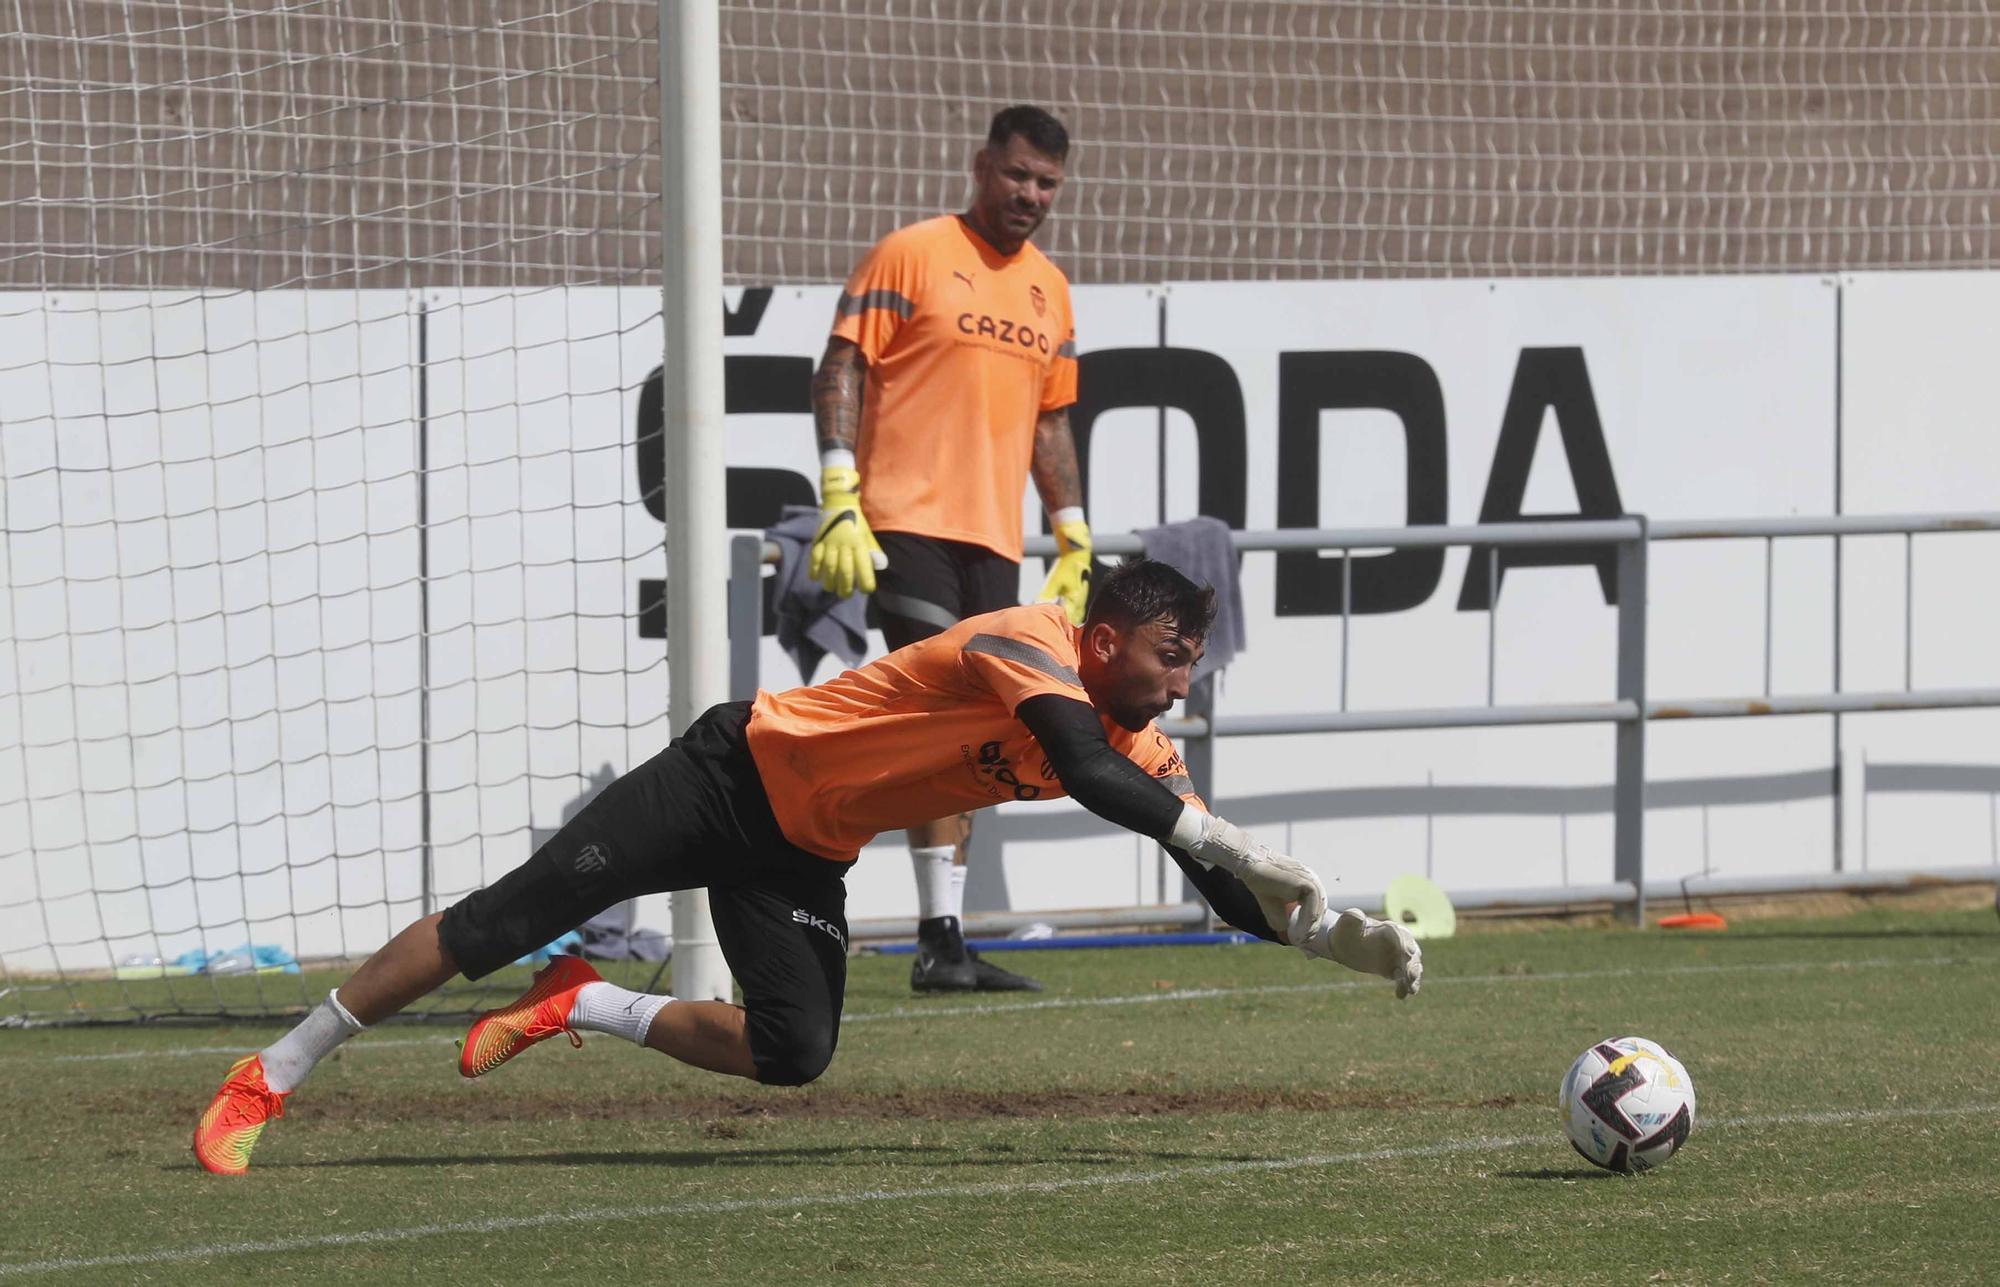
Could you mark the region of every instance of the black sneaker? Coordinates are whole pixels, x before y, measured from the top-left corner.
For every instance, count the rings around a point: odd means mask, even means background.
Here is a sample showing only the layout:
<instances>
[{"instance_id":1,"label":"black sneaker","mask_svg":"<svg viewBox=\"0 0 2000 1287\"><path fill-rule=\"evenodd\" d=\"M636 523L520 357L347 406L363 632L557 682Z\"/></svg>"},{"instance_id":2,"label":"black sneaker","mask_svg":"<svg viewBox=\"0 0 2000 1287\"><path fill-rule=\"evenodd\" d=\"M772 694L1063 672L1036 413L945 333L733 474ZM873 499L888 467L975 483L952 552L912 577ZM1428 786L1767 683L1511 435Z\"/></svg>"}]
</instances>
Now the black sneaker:
<instances>
[{"instance_id":1,"label":"black sneaker","mask_svg":"<svg viewBox=\"0 0 2000 1287\"><path fill-rule=\"evenodd\" d=\"M974 960L965 943L956 918L945 917L921 921L911 975L911 987L914 992L971 992L980 986Z\"/></svg>"},{"instance_id":2,"label":"black sneaker","mask_svg":"<svg viewBox=\"0 0 2000 1287\"><path fill-rule=\"evenodd\" d=\"M1043 990L1043 985L1031 978L1008 971L983 959L976 950L968 946L964 948L973 968L976 990L986 992L1038 992Z\"/></svg>"},{"instance_id":3,"label":"black sneaker","mask_svg":"<svg viewBox=\"0 0 2000 1287\"><path fill-rule=\"evenodd\" d=\"M914 992L967 992L976 990L980 985L976 966L968 955L953 960L930 945L920 943L916 951L911 973L911 987Z\"/></svg>"}]
</instances>

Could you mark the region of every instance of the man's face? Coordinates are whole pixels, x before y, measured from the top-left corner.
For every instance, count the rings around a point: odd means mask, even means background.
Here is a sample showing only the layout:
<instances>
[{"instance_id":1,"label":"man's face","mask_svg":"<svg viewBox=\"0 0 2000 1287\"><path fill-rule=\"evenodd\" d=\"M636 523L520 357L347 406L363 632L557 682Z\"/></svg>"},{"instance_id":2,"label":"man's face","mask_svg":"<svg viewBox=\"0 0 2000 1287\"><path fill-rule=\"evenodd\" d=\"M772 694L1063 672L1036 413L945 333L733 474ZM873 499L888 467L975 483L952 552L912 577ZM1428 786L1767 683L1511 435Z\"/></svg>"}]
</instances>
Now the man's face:
<instances>
[{"instance_id":1,"label":"man's face","mask_svg":"<svg viewBox=\"0 0 2000 1287\"><path fill-rule=\"evenodd\" d=\"M1093 706L1128 731L1139 731L1188 695L1192 670L1205 650L1203 640L1182 635L1176 622L1161 619L1125 631L1108 622L1092 622L1085 630L1082 679Z\"/></svg>"},{"instance_id":2,"label":"man's face","mask_svg":"<svg viewBox=\"0 0 2000 1287\"><path fill-rule=\"evenodd\" d=\"M972 203L981 226L1004 243L1017 244L1030 238L1048 214L1064 176L1063 163L1034 148L1023 136L1016 134L1002 148L984 147L976 154L974 164L975 191Z\"/></svg>"}]
</instances>

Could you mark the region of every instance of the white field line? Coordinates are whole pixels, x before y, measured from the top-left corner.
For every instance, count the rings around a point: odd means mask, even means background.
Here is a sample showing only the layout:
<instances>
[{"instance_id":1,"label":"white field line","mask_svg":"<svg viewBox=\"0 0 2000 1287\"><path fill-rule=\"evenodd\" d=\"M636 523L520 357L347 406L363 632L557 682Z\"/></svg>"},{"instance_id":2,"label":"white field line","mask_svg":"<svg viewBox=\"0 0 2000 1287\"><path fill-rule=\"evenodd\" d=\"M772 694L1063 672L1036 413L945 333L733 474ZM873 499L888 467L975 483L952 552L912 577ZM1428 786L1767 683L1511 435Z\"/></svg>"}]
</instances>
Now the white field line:
<instances>
[{"instance_id":1,"label":"white field line","mask_svg":"<svg viewBox=\"0 0 2000 1287\"><path fill-rule=\"evenodd\" d=\"M1255 1172L1273 1172L1549 1146L1551 1132L1530 1135L1465 1137L1432 1144L1290 1158L1261 1159L1046 1180L996 1181L955 1186L800 1194L792 1196L690 1201L641 1206L592 1208L422 1225L88 1257L70 1257L0 1264L0 1277L111 1267L158 1265L229 1257L387 1244L453 1234L493 1234L548 1227L853 1206L883 1202L937 1201L1082 1191ZM1702 1131L1799 1125L1836 1125L1918 1118L2000 1115L2000 1103L1945 1107L1806 1112L1701 1122Z\"/></svg>"},{"instance_id":2,"label":"white field line","mask_svg":"<svg viewBox=\"0 0 2000 1287\"><path fill-rule=\"evenodd\" d=\"M1364 976L1316 983L1217 988L1176 989L1108 997L1048 998L1043 1000L909 1006L844 1015L842 1026L901 1019L941 1019L1052 1010L1109 1007L1381 988L1384 982ZM1747 975L1884 968L2000 964L2000 956L1935 956L1927 957L1880 957L1849 960L1702 965L1427 977L1423 987L1518 984L1729 974ZM0 1057L0 1067L241 1054L250 1047L245 1043L226 1046L177 1047L85 1054ZM421 1037L362 1037L343 1048L349 1052L455 1044L459 1037L438 1035Z\"/></svg>"},{"instance_id":3,"label":"white field line","mask_svg":"<svg viewBox=\"0 0 2000 1287\"><path fill-rule=\"evenodd\" d=\"M1932 957L1920 958L1883 957L1841 961L1783 962L1546 972L1529 974L1509 973L1456 976L1426 976L1422 986L1427 989L1440 985L1485 985L1726 974L1787 973L1891 967L1896 965L1931 966L1962 964L2000 964L2000 957ZM1317 983L1206 989L1180 989L1104 998L1055 998L1038 1001L980 1003L935 1009L915 1005L843 1018L843 1024L904 1018L928 1018L1149 1003L1384 988L1386 981L1364 976Z\"/></svg>"}]
</instances>

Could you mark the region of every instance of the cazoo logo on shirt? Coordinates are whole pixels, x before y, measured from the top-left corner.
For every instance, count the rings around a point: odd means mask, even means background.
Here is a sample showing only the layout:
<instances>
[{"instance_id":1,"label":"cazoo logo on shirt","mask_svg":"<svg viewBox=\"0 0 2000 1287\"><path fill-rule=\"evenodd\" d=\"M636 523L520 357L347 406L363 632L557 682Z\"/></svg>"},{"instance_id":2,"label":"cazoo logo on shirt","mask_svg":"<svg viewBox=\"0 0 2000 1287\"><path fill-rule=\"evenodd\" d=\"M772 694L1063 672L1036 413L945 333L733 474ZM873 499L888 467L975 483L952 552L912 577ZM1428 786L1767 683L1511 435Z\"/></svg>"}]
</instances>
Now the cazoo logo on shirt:
<instances>
[{"instance_id":1,"label":"cazoo logo on shirt","mask_svg":"<svg viewBox=\"0 0 2000 1287\"><path fill-rule=\"evenodd\" d=\"M1005 799L1003 792L1011 792L1012 799L1024 801L1037 799L1044 789L1038 785L1021 782L1012 765L1002 752L1002 742L995 740L981 744L975 761L971 745L961 745L961 756L975 780L990 798Z\"/></svg>"},{"instance_id":2,"label":"cazoo logo on shirt","mask_svg":"<svg viewBox=\"0 0 2000 1287\"><path fill-rule=\"evenodd\" d=\"M994 338L1004 344L1014 344L1046 354L1050 353L1051 346L1048 333L1040 332L1025 324L1003 319L997 320L988 315L965 312L958 315L957 326L962 334Z\"/></svg>"}]
</instances>

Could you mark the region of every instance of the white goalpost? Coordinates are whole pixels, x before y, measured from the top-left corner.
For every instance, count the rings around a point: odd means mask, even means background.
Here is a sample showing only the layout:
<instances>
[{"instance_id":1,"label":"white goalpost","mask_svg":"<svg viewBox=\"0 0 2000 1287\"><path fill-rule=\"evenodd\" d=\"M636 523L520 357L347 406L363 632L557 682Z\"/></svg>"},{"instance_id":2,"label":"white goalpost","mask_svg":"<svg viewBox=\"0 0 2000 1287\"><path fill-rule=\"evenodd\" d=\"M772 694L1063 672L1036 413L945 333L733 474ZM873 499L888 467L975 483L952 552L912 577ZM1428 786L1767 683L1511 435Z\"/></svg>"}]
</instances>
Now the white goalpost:
<instances>
[{"instance_id":1,"label":"white goalpost","mask_svg":"<svg viewBox=\"0 0 2000 1287\"><path fill-rule=\"evenodd\" d=\"M718 28L715 0L660 0L661 205L667 534L668 545L667 619L671 725L684 729L707 708L729 697L729 649L727 636L723 362L716 306L722 295L721 169ZM674 992L683 999L730 999L732 985L715 936L706 891L687 891L673 896Z\"/></svg>"}]
</instances>

